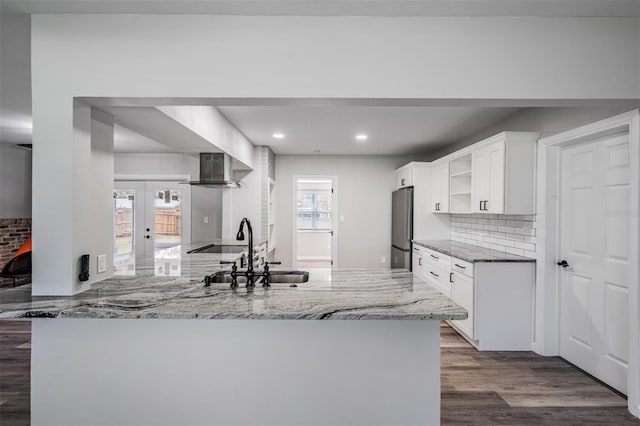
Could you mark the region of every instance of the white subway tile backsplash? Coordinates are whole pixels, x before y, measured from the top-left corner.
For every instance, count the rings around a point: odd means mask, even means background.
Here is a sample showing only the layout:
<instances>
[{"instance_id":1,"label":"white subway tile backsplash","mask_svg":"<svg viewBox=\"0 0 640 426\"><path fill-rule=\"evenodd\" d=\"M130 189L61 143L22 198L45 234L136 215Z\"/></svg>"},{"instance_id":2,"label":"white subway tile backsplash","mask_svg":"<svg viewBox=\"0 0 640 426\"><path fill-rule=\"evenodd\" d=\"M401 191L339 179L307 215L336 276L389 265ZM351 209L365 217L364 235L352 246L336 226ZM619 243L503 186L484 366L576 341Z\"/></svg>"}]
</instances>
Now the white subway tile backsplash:
<instances>
[{"instance_id":1,"label":"white subway tile backsplash","mask_svg":"<svg viewBox=\"0 0 640 426\"><path fill-rule=\"evenodd\" d=\"M505 247L515 247L515 242L510 240L500 239L498 239L497 244L501 245Z\"/></svg>"},{"instance_id":2,"label":"white subway tile backsplash","mask_svg":"<svg viewBox=\"0 0 640 426\"><path fill-rule=\"evenodd\" d=\"M524 256L524 250L516 248L515 248L508 247L504 250L508 253L517 255Z\"/></svg>"},{"instance_id":3,"label":"white subway tile backsplash","mask_svg":"<svg viewBox=\"0 0 640 426\"><path fill-rule=\"evenodd\" d=\"M531 251L535 251L536 247L535 244L520 242L515 242L515 247L518 248Z\"/></svg>"},{"instance_id":4,"label":"white subway tile backsplash","mask_svg":"<svg viewBox=\"0 0 640 426\"><path fill-rule=\"evenodd\" d=\"M506 239L517 241L524 241L524 237L523 235L515 234L506 234Z\"/></svg>"},{"instance_id":5,"label":"white subway tile backsplash","mask_svg":"<svg viewBox=\"0 0 640 426\"><path fill-rule=\"evenodd\" d=\"M451 236L452 240L513 254L523 255L529 257L536 257L536 230L537 226L535 216L529 215L517 215L451 214Z\"/></svg>"}]
</instances>

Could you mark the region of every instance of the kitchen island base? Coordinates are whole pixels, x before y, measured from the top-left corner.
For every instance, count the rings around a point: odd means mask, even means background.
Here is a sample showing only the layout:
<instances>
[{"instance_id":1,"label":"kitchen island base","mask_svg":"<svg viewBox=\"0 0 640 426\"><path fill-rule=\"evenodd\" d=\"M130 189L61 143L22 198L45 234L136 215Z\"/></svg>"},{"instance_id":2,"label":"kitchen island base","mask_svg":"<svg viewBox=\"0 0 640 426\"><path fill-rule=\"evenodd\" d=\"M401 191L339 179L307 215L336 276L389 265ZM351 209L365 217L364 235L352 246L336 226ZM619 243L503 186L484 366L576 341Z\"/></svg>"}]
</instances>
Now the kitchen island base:
<instances>
[{"instance_id":1,"label":"kitchen island base","mask_svg":"<svg viewBox=\"0 0 640 426\"><path fill-rule=\"evenodd\" d=\"M119 319L61 319L35 318L32 331L32 386L31 405L32 425L325 425L438 425L440 416L440 322L436 320L379 320L337 321L289 320Z\"/></svg>"}]
</instances>

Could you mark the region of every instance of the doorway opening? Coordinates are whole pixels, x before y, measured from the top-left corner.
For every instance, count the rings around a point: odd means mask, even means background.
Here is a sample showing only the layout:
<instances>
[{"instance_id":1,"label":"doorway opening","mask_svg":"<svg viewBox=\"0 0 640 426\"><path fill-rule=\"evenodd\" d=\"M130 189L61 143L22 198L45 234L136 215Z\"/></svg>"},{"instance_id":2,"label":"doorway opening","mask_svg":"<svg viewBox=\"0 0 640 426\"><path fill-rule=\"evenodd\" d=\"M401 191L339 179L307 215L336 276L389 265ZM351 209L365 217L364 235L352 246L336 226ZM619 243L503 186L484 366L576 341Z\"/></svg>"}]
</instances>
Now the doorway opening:
<instances>
[{"instance_id":1,"label":"doorway opening","mask_svg":"<svg viewBox=\"0 0 640 426\"><path fill-rule=\"evenodd\" d=\"M334 255L335 241L334 223L335 217L335 178L324 176L307 176L303 177L295 177L295 206L294 259L296 267L313 268L330 268L335 267Z\"/></svg>"},{"instance_id":2,"label":"doorway opening","mask_svg":"<svg viewBox=\"0 0 640 426\"><path fill-rule=\"evenodd\" d=\"M161 181L116 181L114 187L114 275L136 275L136 268L153 262L154 275L180 276L181 245L190 242L190 188L177 182Z\"/></svg>"}]
</instances>

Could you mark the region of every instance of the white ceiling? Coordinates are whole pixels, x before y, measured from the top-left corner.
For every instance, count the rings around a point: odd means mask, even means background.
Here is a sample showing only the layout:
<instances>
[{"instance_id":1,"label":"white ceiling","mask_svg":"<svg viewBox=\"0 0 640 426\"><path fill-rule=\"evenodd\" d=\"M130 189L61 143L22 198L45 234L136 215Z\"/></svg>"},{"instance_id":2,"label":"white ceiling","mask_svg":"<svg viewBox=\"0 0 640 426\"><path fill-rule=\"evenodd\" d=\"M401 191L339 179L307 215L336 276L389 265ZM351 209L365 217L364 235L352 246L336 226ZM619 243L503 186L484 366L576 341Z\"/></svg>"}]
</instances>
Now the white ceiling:
<instances>
[{"instance_id":1,"label":"white ceiling","mask_svg":"<svg viewBox=\"0 0 640 426\"><path fill-rule=\"evenodd\" d=\"M552 16L565 17L569 16L582 17L605 16L638 16L640 7L637 0L4 0L1 5L4 11L19 13L126 13L258 15L278 16L283 15L312 16L435 16Z\"/></svg>"},{"instance_id":2,"label":"white ceiling","mask_svg":"<svg viewBox=\"0 0 640 426\"><path fill-rule=\"evenodd\" d=\"M518 108L443 107L375 106L341 106L319 107L279 106L219 106L220 111L255 145L269 145L276 154L313 154L320 149L320 154L343 155L388 155L427 154L471 135L519 110ZM365 133L368 137L366 141L357 141L354 136L359 133ZM282 132L286 136L282 139L273 139L273 132Z\"/></svg>"}]
</instances>

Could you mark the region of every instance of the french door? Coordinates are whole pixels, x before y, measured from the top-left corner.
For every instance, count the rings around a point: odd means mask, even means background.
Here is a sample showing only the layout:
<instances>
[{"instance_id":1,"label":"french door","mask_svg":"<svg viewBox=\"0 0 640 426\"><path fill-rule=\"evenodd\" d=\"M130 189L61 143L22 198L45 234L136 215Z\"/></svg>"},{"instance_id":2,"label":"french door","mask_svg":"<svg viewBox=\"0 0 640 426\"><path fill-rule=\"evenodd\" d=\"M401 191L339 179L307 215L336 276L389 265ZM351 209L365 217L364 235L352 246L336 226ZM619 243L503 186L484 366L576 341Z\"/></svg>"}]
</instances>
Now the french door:
<instances>
[{"instance_id":1,"label":"french door","mask_svg":"<svg viewBox=\"0 0 640 426\"><path fill-rule=\"evenodd\" d=\"M119 275L135 275L137 270L144 264L146 268L152 262L155 275L180 275L180 255L181 245L191 241L190 206L190 186L175 182L163 181L116 181L114 187L114 272ZM167 259L176 259L173 263ZM163 262L158 259L168 260Z\"/></svg>"},{"instance_id":2,"label":"french door","mask_svg":"<svg viewBox=\"0 0 640 426\"><path fill-rule=\"evenodd\" d=\"M625 394L628 390L629 349L628 342L630 237L630 198L629 135L626 133L605 137L571 146L562 151L561 211L561 263L561 303L560 312L561 334L561 355L569 361Z\"/></svg>"}]
</instances>

